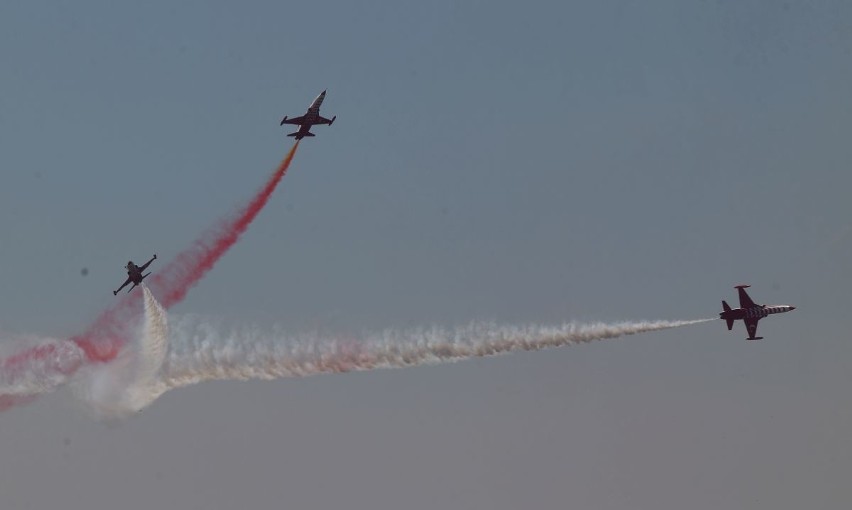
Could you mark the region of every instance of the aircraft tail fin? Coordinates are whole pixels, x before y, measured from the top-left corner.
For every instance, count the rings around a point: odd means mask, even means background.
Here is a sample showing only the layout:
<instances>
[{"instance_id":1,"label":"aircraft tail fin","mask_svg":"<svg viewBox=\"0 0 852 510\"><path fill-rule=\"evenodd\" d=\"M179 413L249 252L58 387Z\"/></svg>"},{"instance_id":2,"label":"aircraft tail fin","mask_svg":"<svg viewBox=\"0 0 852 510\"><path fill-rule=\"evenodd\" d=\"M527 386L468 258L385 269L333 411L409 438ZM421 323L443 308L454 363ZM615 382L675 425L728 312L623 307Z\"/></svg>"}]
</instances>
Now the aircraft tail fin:
<instances>
[{"instance_id":1,"label":"aircraft tail fin","mask_svg":"<svg viewBox=\"0 0 852 510\"><path fill-rule=\"evenodd\" d=\"M719 315L721 315L732 310L731 308L725 300L722 300L723 313ZM731 319L725 319L726 321L728 330L732 330L733 325L735 320Z\"/></svg>"}]
</instances>

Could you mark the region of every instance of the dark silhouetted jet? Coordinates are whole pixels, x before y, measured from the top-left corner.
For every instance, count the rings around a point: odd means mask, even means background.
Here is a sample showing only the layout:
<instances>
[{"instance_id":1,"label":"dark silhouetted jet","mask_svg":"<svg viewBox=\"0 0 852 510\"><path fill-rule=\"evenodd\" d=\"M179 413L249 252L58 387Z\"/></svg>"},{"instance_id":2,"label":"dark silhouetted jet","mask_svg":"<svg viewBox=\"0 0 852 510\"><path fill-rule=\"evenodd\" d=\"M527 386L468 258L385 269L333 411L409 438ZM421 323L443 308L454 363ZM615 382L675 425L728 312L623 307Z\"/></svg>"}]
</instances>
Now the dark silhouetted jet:
<instances>
[{"instance_id":1,"label":"dark silhouetted jet","mask_svg":"<svg viewBox=\"0 0 852 510\"><path fill-rule=\"evenodd\" d=\"M732 329L735 320L743 320L749 336L746 340L758 340L764 338L755 336L759 320L771 314L788 312L794 310L795 306L785 305L776 305L772 306L755 304L744 289L751 285L739 285L734 287L738 290L740 307L733 310L724 300L722 302L723 310L720 314L720 318L726 321L728 330Z\"/></svg>"},{"instance_id":2,"label":"dark silhouetted jet","mask_svg":"<svg viewBox=\"0 0 852 510\"><path fill-rule=\"evenodd\" d=\"M125 287L132 282L133 286L128 291L128 293L133 290L136 286L141 284L146 277L151 274L150 272L143 275L143 271L158 257L155 253L150 260L141 266L138 266L131 261L129 261L125 267L127 271L128 276L126 280L118 289L113 292L115 295Z\"/></svg>"},{"instance_id":3,"label":"dark silhouetted jet","mask_svg":"<svg viewBox=\"0 0 852 510\"><path fill-rule=\"evenodd\" d=\"M300 126L298 131L288 134L287 137L295 137L296 140L300 140L305 137L311 137L315 136L309 129L314 125L320 125L325 124L332 125L337 116L333 116L330 120L319 115L319 109L326 95L325 90L314 99L305 115L289 119L286 115L279 125L290 124Z\"/></svg>"}]
</instances>

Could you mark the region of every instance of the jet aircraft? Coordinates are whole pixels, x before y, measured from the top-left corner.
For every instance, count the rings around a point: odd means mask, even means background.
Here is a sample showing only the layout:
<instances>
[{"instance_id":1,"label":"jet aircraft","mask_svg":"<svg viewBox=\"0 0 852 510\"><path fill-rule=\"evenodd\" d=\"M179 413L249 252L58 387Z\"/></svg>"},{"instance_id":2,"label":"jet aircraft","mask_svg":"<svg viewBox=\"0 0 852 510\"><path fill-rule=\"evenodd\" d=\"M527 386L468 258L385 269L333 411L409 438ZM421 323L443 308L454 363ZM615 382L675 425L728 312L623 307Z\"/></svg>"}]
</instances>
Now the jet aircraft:
<instances>
[{"instance_id":1,"label":"jet aircraft","mask_svg":"<svg viewBox=\"0 0 852 510\"><path fill-rule=\"evenodd\" d=\"M744 289L751 285L738 285L734 287L738 290L740 307L733 310L726 301L722 301L723 312L720 313L720 318L726 321L728 330L732 329L735 320L743 320L749 336L746 340L758 340L764 338L755 336L759 320L771 314L788 312L793 310L797 307L788 305L773 305L771 306L755 304Z\"/></svg>"},{"instance_id":2,"label":"jet aircraft","mask_svg":"<svg viewBox=\"0 0 852 510\"><path fill-rule=\"evenodd\" d=\"M330 120L319 115L319 109L326 95L326 89L313 100L305 115L290 119L286 115L282 120L280 125L288 124L299 125L299 129L295 132L288 134L287 137L295 137L296 140L300 140L305 137L311 137L315 136L309 129L314 125L320 125L325 124L332 125L337 116L332 117Z\"/></svg>"},{"instance_id":3,"label":"jet aircraft","mask_svg":"<svg viewBox=\"0 0 852 510\"><path fill-rule=\"evenodd\" d=\"M143 271L158 257L155 253L150 260L141 266L138 266L131 261L129 261L125 267L127 271L128 276L125 282L116 290L112 293L115 295L125 287L132 282L133 286L128 291L128 293L133 290L136 286L141 284L146 277L151 274L150 272L143 275Z\"/></svg>"}]
</instances>

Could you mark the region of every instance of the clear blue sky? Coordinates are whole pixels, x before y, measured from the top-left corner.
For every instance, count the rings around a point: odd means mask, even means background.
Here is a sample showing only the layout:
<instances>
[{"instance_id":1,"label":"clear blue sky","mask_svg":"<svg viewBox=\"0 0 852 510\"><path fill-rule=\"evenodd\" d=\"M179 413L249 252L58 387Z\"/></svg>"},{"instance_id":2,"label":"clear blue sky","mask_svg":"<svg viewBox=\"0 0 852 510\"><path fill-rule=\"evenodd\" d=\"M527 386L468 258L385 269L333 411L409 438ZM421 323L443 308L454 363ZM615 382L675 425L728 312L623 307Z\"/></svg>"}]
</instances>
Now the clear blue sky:
<instances>
[{"instance_id":1,"label":"clear blue sky","mask_svg":"<svg viewBox=\"0 0 852 510\"><path fill-rule=\"evenodd\" d=\"M0 244L0 328L7 333L74 334L111 302L127 259L142 260L155 251L166 261L253 193L291 145L279 118L301 114L318 92L329 89L322 113L338 120L303 143L281 188L244 238L173 312L197 313L257 324L342 331L487 319L503 322L702 318L718 313L721 299L735 301L734 284L751 282L756 302L798 305L797 311L760 322L761 342L745 342L741 324L730 333L719 323L578 347L439 367L272 382L212 383L170 393L139 416L115 428L91 420L61 393L0 417L0 501L11 508L230 508L234 507L355 508L839 508L851 500L852 352L847 326L852 252L852 143L852 6L848 2L656 1L642 2L135 2L21 2L0 4Z\"/></svg>"}]
</instances>

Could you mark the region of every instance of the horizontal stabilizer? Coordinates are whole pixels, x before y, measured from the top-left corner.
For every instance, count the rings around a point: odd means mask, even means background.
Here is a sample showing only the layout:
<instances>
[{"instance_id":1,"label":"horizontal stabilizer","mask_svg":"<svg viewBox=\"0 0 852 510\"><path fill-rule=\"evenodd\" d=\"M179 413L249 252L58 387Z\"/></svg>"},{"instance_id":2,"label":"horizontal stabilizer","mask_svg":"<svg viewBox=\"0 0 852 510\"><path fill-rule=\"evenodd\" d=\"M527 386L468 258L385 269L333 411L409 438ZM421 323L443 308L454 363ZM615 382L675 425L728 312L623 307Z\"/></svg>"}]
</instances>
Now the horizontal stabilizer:
<instances>
[{"instance_id":1,"label":"horizontal stabilizer","mask_svg":"<svg viewBox=\"0 0 852 510\"><path fill-rule=\"evenodd\" d=\"M746 340L761 340L765 337L754 337L752 338L746 338Z\"/></svg>"},{"instance_id":2,"label":"horizontal stabilizer","mask_svg":"<svg viewBox=\"0 0 852 510\"><path fill-rule=\"evenodd\" d=\"M729 331L733 329L732 328L734 324L734 320L732 319L726 319L727 324L727 328Z\"/></svg>"},{"instance_id":3,"label":"horizontal stabilizer","mask_svg":"<svg viewBox=\"0 0 852 510\"><path fill-rule=\"evenodd\" d=\"M722 303L723 309L725 312L730 311L731 311L731 307L727 304L727 302L723 300Z\"/></svg>"}]
</instances>

